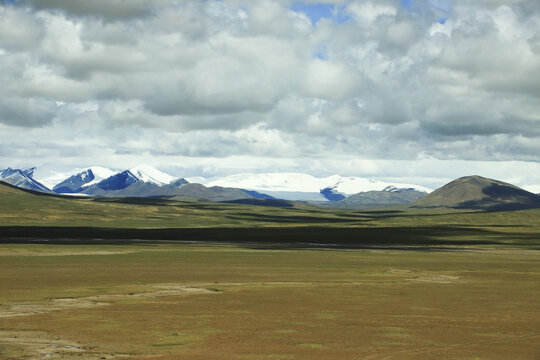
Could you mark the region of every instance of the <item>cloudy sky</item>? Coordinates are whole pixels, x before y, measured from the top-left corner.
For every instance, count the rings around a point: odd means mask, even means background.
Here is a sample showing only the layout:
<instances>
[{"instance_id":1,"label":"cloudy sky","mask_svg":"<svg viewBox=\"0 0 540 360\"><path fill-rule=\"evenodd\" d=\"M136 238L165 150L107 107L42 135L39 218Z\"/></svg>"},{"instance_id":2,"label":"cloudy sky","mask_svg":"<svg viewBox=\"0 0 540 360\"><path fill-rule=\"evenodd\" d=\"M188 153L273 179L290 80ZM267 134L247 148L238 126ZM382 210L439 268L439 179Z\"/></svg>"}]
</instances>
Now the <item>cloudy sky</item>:
<instances>
[{"instance_id":1,"label":"cloudy sky","mask_svg":"<svg viewBox=\"0 0 540 360\"><path fill-rule=\"evenodd\" d=\"M318 176L336 174L411 181L434 188L455 177L476 174L507 180L540 193L540 1L532 0L339 0L327 2L274 0L91 0L0 0L0 168L38 166L38 175L95 165L124 169L144 162L177 176L217 176L241 172L303 172Z\"/></svg>"}]
</instances>

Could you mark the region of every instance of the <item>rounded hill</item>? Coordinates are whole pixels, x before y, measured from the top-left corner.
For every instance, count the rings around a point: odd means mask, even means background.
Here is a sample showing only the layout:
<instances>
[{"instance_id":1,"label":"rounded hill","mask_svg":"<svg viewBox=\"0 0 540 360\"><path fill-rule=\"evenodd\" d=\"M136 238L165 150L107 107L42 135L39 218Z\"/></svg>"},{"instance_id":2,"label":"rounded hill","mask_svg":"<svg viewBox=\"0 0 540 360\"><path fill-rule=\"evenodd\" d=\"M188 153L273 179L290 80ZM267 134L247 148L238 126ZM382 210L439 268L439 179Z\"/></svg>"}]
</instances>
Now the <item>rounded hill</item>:
<instances>
[{"instance_id":1,"label":"rounded hill","mask_svg":"<svg viewBox=\"0 0 540 360\"><path fill-rule=\"evenodd\" d=\"M514 210L540 207L540 196L534 194L508 183L479 176L467 176L455 180L438 189L412 204L412 207L423 208L431 208L442 207L464 209L497 210Z\"/></svg>"}]
</instances>

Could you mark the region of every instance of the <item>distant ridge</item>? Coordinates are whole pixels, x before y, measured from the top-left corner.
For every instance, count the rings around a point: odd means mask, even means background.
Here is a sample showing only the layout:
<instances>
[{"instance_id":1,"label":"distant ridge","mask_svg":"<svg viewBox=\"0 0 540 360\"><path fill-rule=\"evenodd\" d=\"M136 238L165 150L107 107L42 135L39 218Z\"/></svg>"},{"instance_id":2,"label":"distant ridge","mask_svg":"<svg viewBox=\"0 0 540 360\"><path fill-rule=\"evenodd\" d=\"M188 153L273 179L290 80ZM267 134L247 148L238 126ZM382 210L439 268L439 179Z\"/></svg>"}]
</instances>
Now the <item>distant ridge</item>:
<instances>
[{"instance_id":1,"label":"distant ridge","mask_svg":"<svg viewBox=\"0 0 540 360\"><path fill-rule=\"evenodd\" d=\"M23 194L25 193L34 195L51 196L55 196L57 195L51 192L46 192L28 189L21 187L16 186L7 182L3 180L0 180L0 196L8 194Z\"/></svg>"},{"instance_id":2,"label":"distant ridge","mask_svg":"<svg viewBox=\"0 0 540 360\"><path fill-rule=\"evenodd\" d=\"M389 187L382 191L375 191L361 192L338 201L320 204L318 204L329 208L340 209L358 209L385 208L394 207L398 205L410 204L417 200L427 196L426 192L416 190L411 188L407 189Z\"/></svg>"},{"instance_id":3,"label":"distant ridge","mask_svg":"<svg viewBox=\"0 0 540 360\"><path fill-rule=\"evenodd\" d=\"M37 181L33 178L35 167L25 170L17 169L13 169L8 167L8 168L0 170L0 180L20 188L48 193L52 192L49 188Z\"/></svg>"},{"instance_id":4,"label":"distant ridge","mask_svg":"<svg viewBox=\"0 0 540 360\"><path fill-rule=\"evenodd\" d=\"M171 192L172 197L170 199L182 200L182 197L191 197L213 201L228 201L246 199L250 199L252 197L240 189L234 188L228 188L216 186L211 187L207 187L201 184L192 183L188 183Z\"/></svg>"},{"instance_id":5,"label":"distant ridge","mask_svg":"<svg viewBox=\"0 0 540 360\"><path fill-rule=\"evenodd\" d=\"M20 196L31 195L30 199L35 195L44 198L70 199L86 199L86 196L79 196L67 194L58 194L52 191L48 191L34 190L21 187L11 184L0 179L0 197L8 195L13 195Z\"/></svg>"},{"instance_id":6,"label":"distant ridge","mask_svg":"<svg viewBox=\"0 0 540 360\"><path fill-rule=\"evenodd\" d=\"M540 207L540 196L527 191L508 183L479 176L466 176L455 180L434 191L423 198L413 203L410 207L421 208L436 208L440 207L462 209L497 210L514 210Z\"/></svg>"}]
</instances>

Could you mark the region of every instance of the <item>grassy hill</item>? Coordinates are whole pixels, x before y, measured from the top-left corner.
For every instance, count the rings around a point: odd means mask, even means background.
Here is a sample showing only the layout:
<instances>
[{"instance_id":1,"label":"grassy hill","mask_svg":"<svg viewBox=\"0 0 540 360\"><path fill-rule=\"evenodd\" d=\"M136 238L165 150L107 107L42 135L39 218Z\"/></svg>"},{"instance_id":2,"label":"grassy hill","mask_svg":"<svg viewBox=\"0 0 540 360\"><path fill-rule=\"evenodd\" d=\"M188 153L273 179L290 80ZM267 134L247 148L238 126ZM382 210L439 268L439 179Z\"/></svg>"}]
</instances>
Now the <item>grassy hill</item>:
<instances>
[{"instance_id":1,"label":"grassy hill","mask_svg":"<svg viewBox=\"0 0 540 360\"><path fill-rule=\"evenodd\" d=\"M322 209L299 203L291 203L291 207L274 207L240 204L132 198L79 198L46 194L23 190L4 184L0 184L0 239L26 238L71 239L118 239L239 241L269 243L291 242L296 243L340 244L346 246L383 245L417 245L436 244L459 245L506 244L536 246L540 237L540 209L500 212L464 211L450 209L428 210L415 209L359 211Z\"/></svg>"},{"instance_id":2,"label":"grassy hill","mask_svg":"<svg viewBox=\"0 0 540 360\"><path fill-rule=\"evenodd\" d=\"M501 210L511 210L533 208L540 208L540 196L529 192L511 184L479 176L467 176L455 180L436 190L425 197L415 202L412 206L420 208L427 208L444 207L462 209Z\"/></svg>"},{"instance_id":3,"label":"grassy hill","mask_svg":"<svg viewBox=\"0 0 540 360\"><path fill-rule=\"evenodd\" d=\"M426 196L427 193L411 189L401 189L394 191L371 191L358 193L345 198L336 202L319 203L318 206L335 209L348 209L352 210L357 209L379 209L396 207L396 206L409 204Z\"/></svg>"},{"instance_id":4,"label":"grassy hill","mask_svg":"<svg viewBox=\"0 0 540 360\"><path fill-rule=\"evenodd\" d=\"M0 225L80 226L126 228L190 228L218 226L223 227L247 227L302 225L317 224L322 225L331 223L335 227L356 221L347 215L320 209L301 203L292 203L288 209L242 204L197 201L191 198L184 202L180 196L172 200L145 198L111 198L77 197L54 195L20 189L0 181ZM359 216L358 221L363 220Z\"/></svg>"}]
</instances>

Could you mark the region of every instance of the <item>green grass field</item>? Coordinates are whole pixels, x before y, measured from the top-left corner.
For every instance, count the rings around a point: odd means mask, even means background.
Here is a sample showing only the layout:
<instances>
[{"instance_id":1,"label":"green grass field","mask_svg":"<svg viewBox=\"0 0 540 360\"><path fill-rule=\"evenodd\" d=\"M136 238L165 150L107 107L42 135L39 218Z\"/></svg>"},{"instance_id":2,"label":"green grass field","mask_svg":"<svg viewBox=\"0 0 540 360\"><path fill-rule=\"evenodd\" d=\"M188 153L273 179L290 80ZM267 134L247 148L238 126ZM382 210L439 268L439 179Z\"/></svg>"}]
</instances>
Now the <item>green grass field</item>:
<instances>
[{"instance_id":1,"label":"green grass field","mask_svg":"<svg viewBox=\"0 0 540 360\"><path fill-rule=\"evenodd\" d=\"M538 359L540 354L540 255L534 250L428 251L365 250L349 251L301 250L263 250L229 246L148 245L134 246L2 245L0 249L0 359L110 359L114 358L147 359Z\"/></svg>"},{"instance_id":2,"label":"green grass field","mask_svg":"<svg viewBox=\"0 0 540 360\"><path fill-rule=\"evenodd\" d=\"M0 359L323 359L540 359L540 211L472 212L447 210L335 211L300 205L294 208L276 208L228 204L137 199L75 199L36 195L0 185Z\"/></svg>"}]
</instances>

